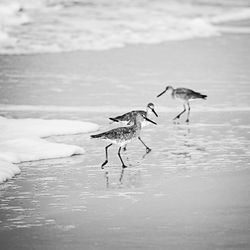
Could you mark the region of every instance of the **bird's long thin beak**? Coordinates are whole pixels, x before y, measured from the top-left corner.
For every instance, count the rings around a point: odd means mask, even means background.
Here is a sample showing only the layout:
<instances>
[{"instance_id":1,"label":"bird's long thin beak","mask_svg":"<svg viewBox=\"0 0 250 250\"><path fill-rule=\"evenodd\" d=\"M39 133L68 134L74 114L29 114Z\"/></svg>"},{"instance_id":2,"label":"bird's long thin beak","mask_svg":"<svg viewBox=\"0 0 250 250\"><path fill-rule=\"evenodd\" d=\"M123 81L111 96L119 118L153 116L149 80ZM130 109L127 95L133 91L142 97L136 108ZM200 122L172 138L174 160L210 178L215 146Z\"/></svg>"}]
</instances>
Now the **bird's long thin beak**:
<instances>
[{"instance_id":1,"label":"bird's long thin beak","mask_svg":"<svg viewBox=\"0 0 250 250\"><path fill-rule=\"evenodd\" d=\"M157 118L158 116L158 115L154 109L151 109L153 113L154 113Z\"/></svg>"},{"instance_id":2,"label":"bird's long thin beak","mask_svg":"<svg viewBox=\"0 0 250 250\"><path fill-rule=\"evenodd\" d=\"M157 125L157 123L153 121L146 117L143 117L144 119L156 125Z\"/></svg>"},{"instance_id":3,"label":"bird's long thin beak","mask_svg":"<svg viewBox=\"0 0 250 250\"><path fill-rule=\"evenodd\" d=\"M156 96L159 97L165 93L166 91L166 89L158 95Z\"/></svg>"}]
</instances>

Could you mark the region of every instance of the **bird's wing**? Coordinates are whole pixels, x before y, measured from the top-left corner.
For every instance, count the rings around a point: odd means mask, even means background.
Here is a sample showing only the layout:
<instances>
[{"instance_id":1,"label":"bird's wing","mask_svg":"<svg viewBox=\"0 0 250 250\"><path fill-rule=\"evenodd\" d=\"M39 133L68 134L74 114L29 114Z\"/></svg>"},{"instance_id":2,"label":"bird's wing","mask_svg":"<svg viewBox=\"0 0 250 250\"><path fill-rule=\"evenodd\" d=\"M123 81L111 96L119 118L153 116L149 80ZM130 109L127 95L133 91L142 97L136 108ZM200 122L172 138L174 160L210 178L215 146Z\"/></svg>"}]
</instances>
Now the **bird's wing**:
<instances>
[{"instance_id":1,"label":"bird's wing","mask_svg":"<svg viewBox=\"0 0 250 250\"><path fill-rule=\"evenodd\" d=\"M201 98L203 95L200 93L187 88L177 88L176 91L176 95L179 96L184 96L188 98L188 99Z\"/></svg>"},{"instance_id":2,"label":"bird's wing","mask_svg":"<svg viewBox=\"0 0 250 250\"><path fill-rule=\"evenodd\" d=\"M116 139L121 137L121 136L129 133L129 127L118 127L120 128L116 128L103 133L102 138L109 139Z\"/></svg>"},{"instance_id":3,"label":"bird's wing","mask_svg":"<svg viewBox=\"0 0 250 250\"><path fill-rule=\"evenodd\" d=\"M129 120L130 114L132 112L127 112L129 113L126 113L122 115L112 118L113 119L119 121L129 121L130 119Z\"/></svg>"}]
</instances>

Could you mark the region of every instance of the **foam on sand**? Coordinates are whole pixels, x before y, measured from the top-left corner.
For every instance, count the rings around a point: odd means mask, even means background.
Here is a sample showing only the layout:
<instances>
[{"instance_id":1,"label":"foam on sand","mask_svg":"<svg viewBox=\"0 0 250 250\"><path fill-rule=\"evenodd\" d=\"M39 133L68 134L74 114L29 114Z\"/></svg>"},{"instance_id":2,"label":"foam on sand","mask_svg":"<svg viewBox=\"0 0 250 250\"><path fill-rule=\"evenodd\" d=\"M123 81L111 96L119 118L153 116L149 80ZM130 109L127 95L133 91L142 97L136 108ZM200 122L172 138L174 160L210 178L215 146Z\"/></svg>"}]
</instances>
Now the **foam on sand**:
<instances>
[{"instance_id":1,"label":"foam on sand","mask_svg":"<svg viewBox=\"0 0 250 250\"><path fill-rule=\"evenodd\" d=\"M72 156L76 154L82 154L85 152L83 148L76 146L49 142L43 137L48 137L54 135L85 133L94 131L98 129L98 125L88 122L61 120L26 119L7 119L3 117L0 117L0 183L12 178L16 174L20 173L20 169L12 163L18 163L26 161L31 161Z\"/></svg>"},{"instance_id":2,"label":"foam on sand","mask_svg":"<svg viewBox=\"0 0 250 250\"><path fill-rule=\"evenodd\" d=\"M20 173L21 171L19 167L11 163L4 161L0 160L0 183L1 183L7 180L12 178L15 175Z\"/></svg>"}]
</instances>

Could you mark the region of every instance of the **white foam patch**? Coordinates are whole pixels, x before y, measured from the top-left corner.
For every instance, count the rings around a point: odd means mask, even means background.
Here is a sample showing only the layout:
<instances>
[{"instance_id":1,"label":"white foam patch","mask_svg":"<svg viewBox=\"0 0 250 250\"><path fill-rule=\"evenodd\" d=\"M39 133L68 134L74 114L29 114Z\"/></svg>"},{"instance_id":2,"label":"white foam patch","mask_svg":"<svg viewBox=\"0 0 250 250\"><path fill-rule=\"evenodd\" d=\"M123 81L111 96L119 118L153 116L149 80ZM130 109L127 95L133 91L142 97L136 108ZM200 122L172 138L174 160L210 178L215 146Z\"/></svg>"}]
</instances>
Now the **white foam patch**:
<instances>
[{"instance_id":1,"label":"white foam patch","mask_svg":"<svg viewBox=\"0 0 250 250\"><path fill-rule=\"evenodd\" d=\"M9 31L10 28L29 23L30 19L27 15L20 10L22 9L20 4L16 2L11 2L13 3L0 3L0 47L8 47L15 46L18 41L18 39L10 36Z\"/></svg>"},{"instance_id":2,"label":"white foam patch","mask_svg":"<svg viewBox=\"0 0 250 250\"><path fill-rule=\"evenodd\" d=\"M216 25L233 21L250 20L250 9L247 0L242 0L240 5L235 1L220 1L220 4L214 4L213 1L206 1L202 4L198 1L180 1L170 0L166 1L162 0L155 1L127 0L93 0L89 1L83 0L69 0L65 1L61 0L38 0L34 1L26 0L1 0L0 7L0 53L5 54L11 54L50 53L64 51L93 50L104 50L123 47L129 44L157 44L169 41L184 40L199 37L208 37L220 35L221 31ZM237 32L236 26L232 32Z\"/></svg>"},{"instance_id":3,"label":"white foam patch","mask_svg":"<svg viewBox=\"0 0 250 250\"><path fill-rule=\"evenodd\" d=\"M25 138L17 138L19 139L10 140L0 143L0 159L15 163L18 163L26 161L32 161L44 159L58 158L63 157L79 154L83 154L85 152L84 149L77 146L64 144L52 143L40 138L29 139Z\"/></svg>"},{"instance_id":4,"label":"white foam patch","mask_svg":"<svg viewBox=\"0 0 250 250\"><path fill-rule=\"evenodd\" d=\"M223 13L221 13L210 18L210 21L212 21L212 23L222 23L235 21L239 21L246 20L250 19L250 8L244 8L246 9L241 9L235 10L235 9L231 11Z\"/></svg>"},{"instance_id":5,"label":"white foam patch","mask_svg":"<svg viewBox=\"0 0 250 250\"><path fill-rule=\"evenodd\" d=\"M19 167L15 165L5 161L0 160L0 183L7 181L9 179L10 179L15 175L20 173L21 171Z\"/></svg>"},{"instance_id":6,"label":"white foam patch","mask_svg":"<svg viewBox=\"0 0 250 250\"><path fill-rule=\"evenodd\" d=\"M32 161L44 159L58 158L71 156L77 154L82 154L85 152L83 148L73 145L69 145L49 142L45 139L42 138L54 135L58 135L82 133L92 132L98 130L98 125L88 122L61 120L26 119L7 119L3 117L0 117L0 183L12 178L16 174L20 173L20 169L12 163L18 163L26 161Z\"/></svg>"}]
</instances>

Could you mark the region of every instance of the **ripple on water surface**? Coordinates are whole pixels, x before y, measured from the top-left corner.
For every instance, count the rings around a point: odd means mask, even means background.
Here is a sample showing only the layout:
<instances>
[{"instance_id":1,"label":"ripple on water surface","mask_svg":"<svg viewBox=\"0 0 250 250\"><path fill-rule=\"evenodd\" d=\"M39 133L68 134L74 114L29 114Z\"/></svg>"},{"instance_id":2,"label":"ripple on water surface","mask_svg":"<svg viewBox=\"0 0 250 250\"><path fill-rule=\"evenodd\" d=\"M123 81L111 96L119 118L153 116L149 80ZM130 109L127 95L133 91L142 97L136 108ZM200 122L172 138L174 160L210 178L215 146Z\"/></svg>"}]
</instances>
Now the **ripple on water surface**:
<instances>
[{"instance_id":1,"label":"ripple on water surface","mask_svg":"<svg viewBox=\"0 0 250 250\"><path fill-rule=\"evenodd\" d=\"M212 115L206 117L198 123L194 121L198 117L193 118L194 122L189 124L172 124L167 117L162 116L158 122L158 126L145 128L141 135L146 144L153 148L149 154L145 154L145 147L137 140L127 146L127 151L122 151L122 156L129 168L122 169L117 153L118 147L112 146L109 150L109 163L103 171L100 167L105 157L104 148L106 144L97 140L87 140L81 135L53 137L49 140L66 143L72 141L86 149L86 155L69 158L31 162L21 164L22 174L0 186L0 217L1 230L8 230L16 228L26 228L42 226L52 226L64 231L74 230L78 222L62 225L58 224L55 214L75 213L86 214L86 218L90 213L93 217L96 215L111 216L113 203L122 204L126 207L139 201L149 193L158 198L168 195L167 190L161 189L161 184L174 174L182 176L188 176L200 171L204 173L216 171L235 171L239 169L249 168L249 141L250 137L249 128L241 118L241 114L233 114L233 120L230 114L225 118L227 122L211 123Z\"/></svg>"}]
</instances>

